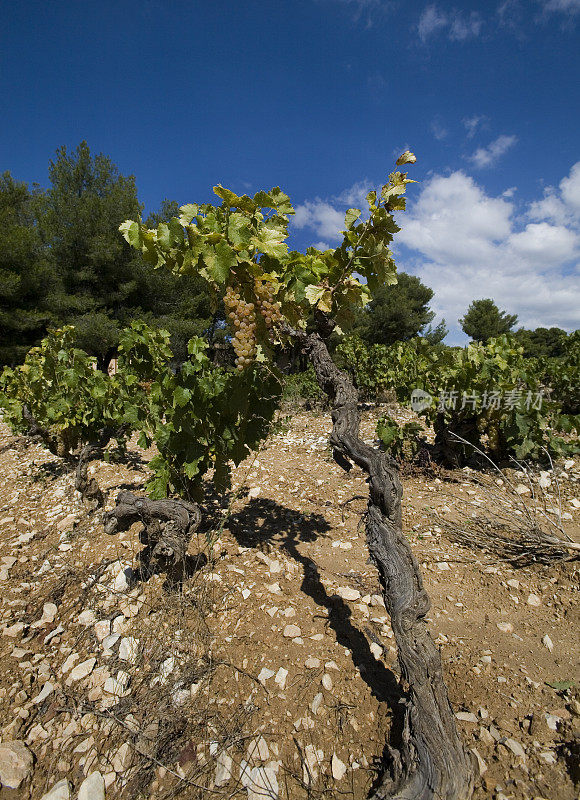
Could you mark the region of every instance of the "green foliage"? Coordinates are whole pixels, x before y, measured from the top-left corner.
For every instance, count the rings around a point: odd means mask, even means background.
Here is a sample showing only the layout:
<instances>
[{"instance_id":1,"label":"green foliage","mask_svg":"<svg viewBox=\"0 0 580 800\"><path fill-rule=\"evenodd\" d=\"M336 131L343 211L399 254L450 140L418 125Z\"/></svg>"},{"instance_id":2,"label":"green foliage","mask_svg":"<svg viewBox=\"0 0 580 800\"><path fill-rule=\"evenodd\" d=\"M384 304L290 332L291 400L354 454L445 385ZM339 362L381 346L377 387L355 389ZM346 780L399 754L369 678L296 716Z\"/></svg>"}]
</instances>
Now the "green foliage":
<instances>
[{"instance_id":1,"label":"green foliage","mask_svg":"<svg viewBox=\"0 0 580 800\"><path fill-rule=\"evenodd\" d=\"M158 453L149 464L155 475L148 485L153 497L163 497L172 492L189 497L198 496L203 479L211 469L215 487L221 492L229 485L230 463L239 464L267 435L281 396L281 377L257 364L242 375L213 366L205 353L208 344L196 336L188 344L188 359L175 374L169 367L172 356L168 331L154 330L142 322L134 322L130 328L121 331L119 338L119 372L112 378L96 369L95 359L74 346L75 331L71 326L51 331L38 347L29 352L23 365L14 369L6 368L0 378L0 402L6 420L15 431L26 433L30 429L24 406L40 427L46 444L52 451L62 456L70 455L85 444L98 440L100 431L106 427L126 427L120 444L131 430L139 430L143 447L155 443Z\"/></svg>"},{"instance_id":2,"label":"green foliage","mask_svg":"<svg viewBox=\"0 0 580 800\"><path fill-rule=\"evenodd\" d=\"M119 327L117 322L104 312L90 312L79 317L73 319L75 345L95 357L100 370L105 371L110 360L117 350L119 339Z\"/></svg>"},{"instance_id":3,"label":"green foliage","mask_svg":"<svg viewBox=\"0 0 580 800\"><path fill-rule=\"evenodd\" d=\"M517 315L511 315L504 311L500 311L492 299L474 300L470 305L464 317L459 321L465 333L473 340L479 342L486 342L490 339L508 333L517 322Z\"/></svg>"},{"instance_id":4,"label":"green foliage","mask_svg":"<svg viewBox=\"0 0 580 800\"><path fill-rule=\"evenodd\" d=\"M120 371L111 377L98 370L95 359L75 346L76 332L72 326L50 331L39 347L30 350L22 366L5 369L0 377L0 402L6 420L16 432L27 433L30 426L24 407L40 427L44 441L51 451L67 457L84 445L98 440L100 431L105 428L118 429L124 426L124 432L118 440L122 446L130 431L140 429L155 413L146 384L166 372L171 353L168 346L169 333L162 331L154 331L143 323L137 322L120 334Z\"/></svg>"},{"instance_id":5,"label":"green foliage","mask_svg":"<svg viewBox=\"0 0 580 800\"><path fill-rule=\"evenodd\" d=\"M580 415L580 330L576 330L567 337L563 358L552 358L542 362L543 378L550 388L552 399L561 405L564 414Z\"/></svg>"},{"instance_id":6,"label":"green foliage","mask_svg":"<svg viewBox=\"0 0 580 800\"><path fill-rule=\"evenodd\" d=\"M398 341L405 341L418 335L434 318L434 312L430 311L428 305L433 296L433 291L422 283L418 277L399 271L396 285L380 287L364 310L357 315L356 332L368 344L377 344L390 345ZM440 341L446 334L446 329L439 324L436 329ZM432 330L429 335L434 335Z\"/></svg>"},{"instance_id":7,"label":"green foliage","mask_svg":"<svg viewBox=\"0 0 580 800\"><path fill-rule=\"evenodd\" d=\"M354 320L353 308L365 305L380 286L395 283L395 264L388 246L398 229L391 212L405 208L404 192L409 181L405 173L394 172L379 192L370 192L367 197L368 219L361 222L359 209L350 209L346 215L343 242L337 249L322 251L310 247L306 253L289 252L286 244L289 215L294 213L288 197L277 187L268 192L260 191L251 198L246 195L240 197L221 186L214 187L214 192L222 201L220 206L191 204L180 207L181 214L151 230L137 220L128 220L119 227L126 240L143 253L144 259L154 267L166 267L180 274L202 276L212 290L216 307L230 287L243 303L251 304L255 359L261 360L284 336L284 325L272 326L260 303L264 286L271 293L276 310L287 325L304 328L313 309L329 315L342 327L351 325ZM365 278L366 285L357 276Z\"/></svg>"},{"instance_id":8,"label":"green foliage","mask_svg":"<svg viewBox=\"0 0 580 800\"><path fill-rule=\"evenodd\" d=\"M413 461L419 451L421 444L419 437L423 430L422 426L417 422L410 422L400 426L391 416L387 415L380 418L377 423L377 435L386 449L390 451L392 456L400 461Z\"/></svg>"},{"instance_id":9,"label":"green foliage","mask_svg":"<svg viewBox=\"0 0 580 800\"><path fill-rule=\"evenodd\" d=\"M470 449L453 440L450 434L454 433L480 447L484 447L482 436L487 438L487 452L493 460L502 461L509 457L543 459L546 451L558 456L568 451L570 446L554 432L570 424L570 420L561 420L559 407L545 396L535 362L524 357L522 348L516 345L505 335L490 340L487 344L473 343L461 350L451 351L454 357L444 363L439 359L417 385L434 397L433 403L422 412L434 426L438 442L458 453L460 461L471 455Z\"/></svg>"},{"instance_id":10,"label":"green foliage","mask_svg":"<svg viewBox=\"0 0 580 800\"><path fill-rule=\"evenodd\" d=\"M47 253L59 278L59 285L52 294L51 301L54 317L60 321L108 308L116 319L122 318L124 307L138 305L139 283L138 278L139 264L133 252L115 235L120 221L128 215L140 212L134 177L123 177L108 157L102 154L92 155L86 142L82 142L72 153L61 147L49 167L50 185L46 192L37 197L36 208L39 229L48 245Z\"/></svg>"},{"instance_id":11,"label":"green foliage","mask_svg":"<svg viewBox=\"0 0 580 800\"><path fill-rule=\"evenodd\" d=\"M415 338L405 342L399 342L389 347L379 344L368 346L357 336L347 336L336 349L337 364L348 371L364 400L378 400L390 390L395 392L397 399L401 402L408 401L413 388L421 387L425 374L432 370L436 363L448 361L452 358L452 350L443 346L435 347L422 338Z\"/></svg>"},{"instance_id":12,"label":"green foliage","mask_svg":"<svg viewBox=\"0 0 580 800\"><path fill-rule=\"evenodd\" d=\"M294 212L289 199L278 187L242 197L221 186L213 187L222 204L190 204L179 207L179 214L150 228L137 219L125 221L119 228L128 243L142 253L143 259L154 268L166 267L176 274L203 279L212 295L213 308L217 310L225 299L228 308L229 330L237 357L237 373L227 372L211 364L202 340L194 337L189 344L189 357L175 374L167 372L150 386L151 409L141 443L155 442L160 454L150 463L156 474L150 488L155 497L172 492L195 496L208 469L213 468L215 485L222 490L228 485L230 460L237 464L265 437L280 399L281 380L266 364L272 361L276 347L292 339L293 328L305 329L313 314L330 315L340 327L351 325L354 320L353 308L364 306L380 286L395 283L395 264L388 246L398 229L391 212L405 208L406 174L396 171L380 191L368 193L368 220L361 221L362 211L353 208L346 213L343 243L333 251L309 248L305 254L287 251L288 219ZM413 162L414 156L407 152L402 163Z\"/></svg>"},{"instance_id":13,"label":"green foliage","mask_svg":"<svg viewBox=\"0 0 580 800\"><path fill-rule=\"evenodd\" d=\"M533 330L520 329L512 334L517 343L524 348L524 356L540 359L551 358L559 358L564 356L566 351L568 336L564 330L556 327L546 328L539 327Z\"/></svg>"},{"instance_id":14,"label":"green foliage","mask_svg":"<svg viewBox=\"0 0 580 800\"><path fill-rule=\"evenodd\" d=\"M51 330L39 347L30 350L23 365L15 368L6 368L0 377L0 401L6 420L16 432L27 432L29 426L24 414L24 405L43 430L43 437L50 450L62 456L69 455L83 445L98 439L98 433L103 427L111 425L117 427L123 416L123 400L115 382L98 370L94 359L74 346L74 330L71 326L58 330Z\"/></svg>"},{"instance_id":15,"label":"green foliage","mask_svg":"<svg viewBox=\"0 0 580 800\"><path fill-rule=\"evenodd\" d=\"M308 365L307 370L300 372L296 372L285 377L284 384L283 398L286 402L295 403L301 400L306 401L307 405L314 406L321 405L326 398L319 386L312 365Z\"/></svg>"},{"instance_id":16,"label":"green foliage","mask_svg":"<svg viewBox=\"0 0 580 800\"><path fill-rule=\"evenodd\" d=\"M143 382L155 380L168 369L168 364L173 355L169 345L169 333L162 329L154 329L142 321L135 321L127 328L122 331L119 337L119 343L118 374L122 376L126 375L133 376L139 381Z\"/></svg>"},{"instance_id":17,"label":"green foliage","mask_svg":"<svg viewBox=\"0 0 580 800\"><path fill-rule=\"evenodd\" d=\"M446 324L446 320L442 319L435 327L428 325L421 333L421 337L425 339L429 344L434 345L441 344L449 332Z\"/></svg>"},{"instance_id":18,"label":"green foliage","mask_svg":"<svg viewBox=\"0 0 580 800\"><path fill-rule=\"evenodd\" d=\"M281 385L279 377L257 364L241 373L227 371L213 365L205 353L208 344L196 336L188 344L189 357L176 374L167 371L151 384L150 393L152 412L145 423L141 445L155 443L158 453L149 464L155 475L148 485L151 496L158 498L174 493L199 500L203 477L213 469L213 484L219 492L230 486L230 463L239 464L267 435L281 396Z\"/></svg>"},{"instance_id":19,"label":"green foliage","mask_svg":"<svg viewBox=\"0 0 580 800\"><path fill-rule=\"evenodd\" d=\"M350 373L364 400L384 399L389 388L394 391L399 402L408 406L414 389L421 389L432 397L432 403L421 412L435 428L437 444L445 459L462 463L473 455L473 449L458 442L451 434L456 434L487 452L495 460L502 461L509 457L543 459L546 451L556 455L572 452L574 445L566 441L557 431L574 436L580 424L577 410L580 360L576 346L570 346L567 361L555 360L550 367L550 375L544 377L536 360L524 357L522 348L506 335L490 340L487 344L473 343L464 349L430 345L426 340L417 338L387 347L380 345L367 345L358 337L346 337L336 350L337 363ZM379 435L386 445L397 444L399 435L390 423L383 423ZM548 377L551 383L551 397L545 386Z\"/></svg>"},{"instance_id":20,"label":"green foliage","mask_svg":"<svg viewBox=\"0 0 580 800\"><path fill-rule=\"evenodd\" d=\"M7 171L0 178L0 365L18 363L22 361L28 349L39 340L50 317L47 308L47 298L54 281L38 230L34 224L34 196L24 183L14 181Z\"/></svg>"},{"instance_id":21,"label":"green foliage","mask_svg":"<svg viewBox=\"0 0 580 800\"><path fill-rule=\"evenodd\" d=\"M294 213L288 197L278 187L241 197L221 186L213 188L221 204L184 205L168 220L161 218L177 209L166 201L152 229L129 219L119 227L128 244L139 252L132 254L120 239L112 241L109 229L122 207L139 213L133 179L122 178L106 156L92 157L85 142L70 156L63 147L49 170L52 186L38 202L44 234L62 275L59 313L81 315L80 336L88 337L92 325L82 323L88 313L103 341L90 344L105 353L117 333L107 326L107 319L118 320L137 297L144 298L137 278L140 259L151 268L168 267L186 303L193 283L201 281L211 302L212 325L215 329L225 296L228 303L229 332L237 343L237 373L214 366L206 354L207 343L195 336L189 339L187 358L176 370L167 368L172 355L167 331L153 331L142 322L119 334L119 374L111 378L95 370L95 360L74 346L71 327L50 335L20 370L4 372L5 404L14 425L22 424L23 405L29 403L33 417L66 444L68 452L91 438L109 420L140 430L142 445L155 443L158 453L150 464L155 473L149 487L156 498L172 492L195 497L210 469L218 491L228 487L231 463L238 464L265 438L281 397L282 379L268 364L278 346L292 340L296 327L303 330L314 315L330 315L339 326L353 323L353 308L364 306L379 287L395 283L395 264L388 246L398 229L392 213L405 207L406 174L396 171L379 191L367 194L367 220L357 208L347 211L342 245L333 250L308 249L306 253L289 252L287 244L289 214ZM400 163L412 163L415 157L407 152Z\"/></svg>"},{"instance_id":22,"label":"green foliage","mask_svg":"<svg viewBox=\"0 0 580 800\"><path fill-rule=\"evenodd\" d=\"M187 342L193 335L212 336L223 319L223 309L212 307L206 281L199 276L185 277L155 270L119 236L118 228L123 219L141 213L134 178L121 175L108 157L91 153L85 141L74 150L59 149L49 167L50 182L47 189L30 191L25 184L15 182L7 172L0 179L0 365L21 363L29 348L40 341L49 326L75 325L76 346L96 357L100 369L104 370L110 358L115 355L120 328L135 318L171 331L175 359L186 359ZM179 209L177 202L164 200L159 211L148 218L151 225L166 223Z\"/></svg>"}]
</instances>

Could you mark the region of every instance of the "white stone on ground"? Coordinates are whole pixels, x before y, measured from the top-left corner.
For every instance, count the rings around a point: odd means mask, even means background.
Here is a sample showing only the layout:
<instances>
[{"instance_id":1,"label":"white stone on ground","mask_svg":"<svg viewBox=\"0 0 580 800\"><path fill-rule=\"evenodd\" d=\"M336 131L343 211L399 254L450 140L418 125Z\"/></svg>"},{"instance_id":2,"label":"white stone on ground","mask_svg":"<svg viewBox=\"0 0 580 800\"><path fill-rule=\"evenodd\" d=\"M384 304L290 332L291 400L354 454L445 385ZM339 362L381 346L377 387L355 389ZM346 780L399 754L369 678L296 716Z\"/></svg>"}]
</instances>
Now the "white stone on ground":
<instances>
[{"instance_id":1,"label":"white stone on ground","mask_svg":"<svg viewBox=\"0 0 580 800\"><path fill-rule=\"evenodd\" d=\"M120 640L118 655L120 659L128 662L134 664L137 659L139 651L139 640L133 637L125 637Z\"/></svg>"},{"instance_id":2,"label":"white stone on ground","mask_svg":"<svg viewBox=\"0 0 580 800\"><path fill-rule=\"evenodd\" d=\"M103 776L99 771L95 771L87 776L79 788L78 800L105 800L105 784Z\"/></svg>"},{"instance_id":3,"label":"white stone on ground","mask_svg":"<svg viewBox=\"0 0 580 800\"><path fill-rule=\"evenodd\" d=\"M112 767L117 774L120 774L126 771L132 764L134 756L133 750L128 742L126 742L120 746L112 760Z\"/></svg>"},{"instance_id":4,"label":"white stone on ground","mask_svg":"<svg viewBox=\"0 0 580 800\"><path fill-rule=\"evenodd\" d=\"M274 671L268 668L264 667L261 671L258 676L258 681L264 685L266 681L275 675Z\"/></svg>"},{"instance_id":5,"label":"white stone on ground","mask_svg":"<svg viewBox=\"0 0 580 800\"><path fill-rule=\"evenodd\" d=\"M248 747L247 756L249 761L257 759L264 762L270 759L270 752L266 741L262 735L257 739L252 741Z\"/></svg>"},{"instance_id":6,"label":"white stone on ground","mask_svg":"<svg viewBox=\"0 0 580 800\"><path fill-rule=\"evenodd\" d=\"M370 645L370 650L373 656L378 660L382 657L383 653L383 648L378 644L374 642L373 641Z\"/></svg>"},{"instance_id":7,"label":"white stone on ground","mask_svg":"<svg viewBox=\"0 0 580 800\"><path fill-rule=\"evenodd\" d=\"M53 603L45 603L43 607L43 612L41 618L30 626L32 630L53 622L58 610L56 605Z\"/></svg>"},{"instance_id":8,"label":"white stone on ground","mask_svg":"<svg viewBox=\"0 0 580 800\"><path fill-rule=\"evenodd\" d=\"M470 712L457 712L455 715L458 720L465 722L478 723L478 718L474 713Z\"/></svg>"},{"instance_id":9,"label":"white stone on ground","mask_svg":"<svg viewBox=\"0 0 580 800\"><path fill-rule=\"evenodd\" d=\"M80 657L78 653L72 652L67 658L63 664L60 671L64 674L70 670L74 665L79 658Z\"/></svg>"},{"instance_id":10,"label":"white stone on ground","mask_svg":"<svg viewBox=\"0 0 580 800\"><path fill-rule=\"evenodd\" d=\"M111 624L110 620L101 620L96 622L95 622L93 626L97 639L101 642L110 635L111 631Z\"/></svg>"},{"instance_id":11,"label":"white stone on ground","mask_svg":"<svg viewBox=\"0 0 580 800\"><path fill-rule=\"evenodd\" d=\"M479 775L482 776L486 772L488 768L486 763L476 748L472 746L471 751L475 756L478 763Z\"/></svg>"},{"instance_id":12,"label":"white stone on ground","mask_svg":"<svg viewBox=\"0 0 580 800\"><path fill-rule=\"evenodd\" d=\"M331 761L331 767L332 775L335 780L341 780L344 776L346 774L347 768L346 764L334 753L333 753Z\"/></svg>"},{"instance_id":13,"label":"white stone on ground","mask_svg":"<svg viewBox=\"0 0 580 800\"><path fill-rule=\"evenodd\" d=\"M247 784L248 800L278 800L279 796L279 788L275 770L271 767L260 767L252 768L249 774L249 779Z\"/></svg>"},{"instance_id":14,"label":"white stone on ground","mask_svg":"<svg viewBox=\"0 0 580 800\"><path fill-rule=\"evenodd\" d=\"M280 688L280 689L284 690L288 674L288 670L282 667L280 667L275 676L275 682Z\"/></svg>"},{"instance_id":15,"label":"white stone on ground","mask_svg":"<svg viewBox=\"0 0 580 800\"><path fill-rule=\"evenodd\" d=\"M77 620L79 624L87 626L94 624L96 621L96 617L93 611L89 609L82 611Z\"/></svg>"},{"instance_id":16,"label":"white stone on ground","mask_svg":"<svg viewBox=\"0 0 580 800\"><path fill-rule=\"evenodd\" d=\"M505 633L512 633L514 629L512 624L508 622L503 622L501 623L497 623L497 628L501 631Z\"/></svg>"},{"instance_id":17,"label":"white stone on ground","mask_svg":"<svg viewBox=\"0 0 580 800\"><path fill-rule=\"evenodd\" d=\"M361 595L359 590L354 589L350 587L338 587L337 592L338 596L345 600L350 601L354 601L360 599Z\"/></svg>"},{"instance_id":18,"label":"white stone on ground","mask_svg":"<svg viewBox=\"0 0 580 800\"><path fill-rule=\"evenodd\" d=\"M31 752L22 741L16 740L14 741L8 741L0 744L0 781L3 786L12 789L17 789L24 780L31 774L33 766L33 756Z\"/></svg>"},{"instance_id":19,"label":"white stone on ground","mask_svg":"<svg viewBox=\"0 0 580 800\"><path fill-rule=\"evenodd\" d=\"M43 702L54 690L54 686L48 681L44 686L40 693L34 698L33 697L32 703L37 705Z\"/></svg>"},{"instance_id":20,"label":"white stone on ground","mask_svg":"<svg viewBox=\"0 0 580 800\"><path fill-rule=\"evenodd\" d=\"M42 796L41 800L70 800L71 797L69 780L63 779L54 785L47 793Z\"/></svg>"},{"instance_id":21,"label":"white stone on ground","mask_svg":"<svg viewBox=\"0 0 580 800\"><path fill-rule=\"evenodd\" d=\"M525 759L525 751L522 745L518 742L512 738L507 738L504 743L505 746L510 749L513 754L518 758Z\"/></svg>"},{"instance_id":22,"label":"white stone on ground","mask_svg":"<svg viewBox=\"0 0 580 800\"><path fill-rule=\"evenodd\" d=\"M72 669L66 681L66 685L69 686L74 682L78 681L88 676L92 671L96 663L96 658L92 657L82 662Z\"/></svg>"},{"instance_id":23,"label":"white stone on ground","mask_svg":"<svg viewBox=\"0 0 580 800\"><path fill-rule=\"evenodd\" d=\"M232 758L226 750L222 750L218 756L216 765L215 784L217 788L227 783L230 779L232 775Z\"/></svg>"}]
</instances>

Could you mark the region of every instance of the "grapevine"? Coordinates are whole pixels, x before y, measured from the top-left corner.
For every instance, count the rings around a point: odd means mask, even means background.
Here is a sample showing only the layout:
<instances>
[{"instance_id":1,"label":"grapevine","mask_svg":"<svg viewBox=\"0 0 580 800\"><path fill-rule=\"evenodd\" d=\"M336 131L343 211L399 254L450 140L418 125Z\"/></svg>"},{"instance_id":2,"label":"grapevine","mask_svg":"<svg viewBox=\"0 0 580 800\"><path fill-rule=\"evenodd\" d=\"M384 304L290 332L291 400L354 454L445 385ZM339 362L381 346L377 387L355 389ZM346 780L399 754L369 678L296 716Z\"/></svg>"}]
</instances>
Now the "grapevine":
<instances>
[{"instance_id":1,"label":"grapevine","mask_svg":"<svg viewBox=\"0 0 580 800\"><path fill-rule=\"evenodd\" d=\"M241 382L239 387L217 375L213 376L201 352L188 367L190 376L185 383L164 379L156 392L161 409L165 403L168 426L160 431L160 454L168 459L165 472L159 475L158 490L177 484L172 472L188 459L186 473L195 481L208 468L207 452L215 454L217 476L226 474L229 452L241 458L251 438L257 442L265 431L268 415L252 424L257 404L242 389L245 380L260 393L265 387L264 377L273 372L272 345L287 342L299 345L311 363L319 385L332 403L333 430L330 439L336 461L348 471L354 462L368 473L370 491L366 525L370 555L377 568L398 646L402 674L409 685L404 743L394 759L395 769L385 775L373 797L406 797L410 800L437 798L464 800L472 793L473 777L470 762L459 737L443 679L440 654L427 631L424 619L430 605L415 560L402 530L400 497L402 490L396 464L390 456L364 443L359 436L358 393L348 376L334 364L324 340L334 331L347 330L354 320L353 309L365 305L377 289L396 282L396 267L389 245L399 230L392 213L404 210L407 174L396 170L379 190L368 193L366 213L354 208L346 211L342 243L334 249L309 248L304 254L287 250L289 216L295 212L288 197L277 187L248 197L217 185L213 190L222 202L220 206L191 204L180 207L180 216L149 230L140 221L128 220L119 227L128 242L140 250L150 264L184 274L198 274L208 282L217 303L223 298L236 357L236 376ZM239 418L231 421L231 432L247 423L247 435L239 434L239 442L223 453L213 434L188 448L187 437L192 413L201 439L210 428L213 408L223 402L224 410L237 394L245 400ZM398 166L415 162L415 156L407 150L397 161ZM309 330L307 324L313 318L317 331Z\"/></svg>"}]
</instances>

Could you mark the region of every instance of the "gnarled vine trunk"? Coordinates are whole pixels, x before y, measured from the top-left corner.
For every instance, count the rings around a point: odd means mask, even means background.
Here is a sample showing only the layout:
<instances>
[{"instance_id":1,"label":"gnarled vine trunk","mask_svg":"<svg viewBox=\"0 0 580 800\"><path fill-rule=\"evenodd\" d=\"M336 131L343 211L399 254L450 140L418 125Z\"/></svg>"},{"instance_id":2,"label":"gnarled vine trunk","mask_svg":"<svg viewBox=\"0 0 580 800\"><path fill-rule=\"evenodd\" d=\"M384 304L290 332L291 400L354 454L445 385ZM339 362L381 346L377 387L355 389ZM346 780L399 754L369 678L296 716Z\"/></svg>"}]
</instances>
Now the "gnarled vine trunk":
<instances>
[{"instance_id":1,"label":"gnarled vine trunk","mask_svg":"<svg viewBox=\"0 0 580 800\"><path fill-rule=\"evenodd\" d=\"M201 512L198 505L182 500L168 499L154 500L125 491L118 493L115 509L105 513L103 520L105 533L112 535L127 530L136 522L142 523L143 527L139 537L146 546L140 558L142 568L147 572L164 571L186 570L187 554L190 539L201 523ZM206 560L200 553L197 557L197 568Z\"/></svg>"},{"instance_id":2,"label":"gnarled vine trunk","mask_svg":"<svg viewBox=\"0 0 580 800\"><path fill-rule=\"evenodd\" d=\"M112 439L117 439L128 432L128 426L124 424L117 428L104 427L98 433L95 440L82 447L78 456L77 466L75 472L75 489L80 493L84 500L98 508L104 506L105 498L95 477L89 479L88 472L89 465L92 460L102 458L104 449Z\"/></svg>"},{"instance_id":3,"label":"gnarled vine trunk","mask_svg":"<svg viewBox=\"0 0 580 800\"><path fill-rule=\"evenodd\" d=\"M363 442L359 435L358 393L349 378L336 367L322 338L317 334L307 334L294 331L314 368L319 384L332 402L333 429L330 438L336 461L348 471L354 462L368 474L369 496L366 524L366 538L371 558L378 570L386 608L390 614L407 701L406 714L401 747L397 750L388 747L392 761L373 796L378 800L389 798L400 800L466 800L473 791L473 764L461 741L444 682L440 654L429 633L424 619L430 608L430 601L425 590L417 561L402 530L401 503L402 489L397 466L390 456Z\"/></svg>"}]
</instances>

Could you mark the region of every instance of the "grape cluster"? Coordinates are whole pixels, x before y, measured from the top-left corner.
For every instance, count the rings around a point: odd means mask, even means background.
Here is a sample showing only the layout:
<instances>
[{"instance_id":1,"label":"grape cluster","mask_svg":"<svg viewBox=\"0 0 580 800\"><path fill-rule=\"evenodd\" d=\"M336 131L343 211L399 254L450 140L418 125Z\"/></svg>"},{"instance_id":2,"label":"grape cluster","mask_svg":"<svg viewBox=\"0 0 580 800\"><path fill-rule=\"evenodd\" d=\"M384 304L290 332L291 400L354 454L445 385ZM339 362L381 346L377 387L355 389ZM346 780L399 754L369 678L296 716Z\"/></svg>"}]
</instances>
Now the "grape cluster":
<instances>
[{"instance_id":1,"label":"grape cluster","mask_svg":"<svg viewBox=\"0 0 580 800\"><path fill-rule=\"evenodd\" d=\"M256 304L244 300L237 289L230 286L227 287L224 299L228 317L235 332L232 343L236 356L236 367L238 371L242 371L255 359L257 346L256 334L257 322L255 312L259 311L267 328L271 329L283 320L279 303L275 301L271 286L261 281L256 281L254 288Z\"/></svg>"},{"instance_id":2,"label":"grape cluster","mask_svg":"<svg viewBox=\"0 0 580 800\"><path fill-rule=\"evenodd\" d=\"M257 304L261 314L267 327L271 328L282 321L282 316L279 303L275 302L271 286L260 281L256 281L255 288L255 292L257 300Z\"/></svg>"},{"instance_id":3,"label":"grape cluster","mask_svg":"<svg viewBox=\"0 0 580 800\"><path fill-rule=\"evenodd\" d=\"M253 360L256 354L256 320L254 304L245 302L235 288L228 286L224 300L227 311L227 315L235 331L232 343L236 356L236 367L238 371L243 371Z\"/></svg>"}]
</instances>

